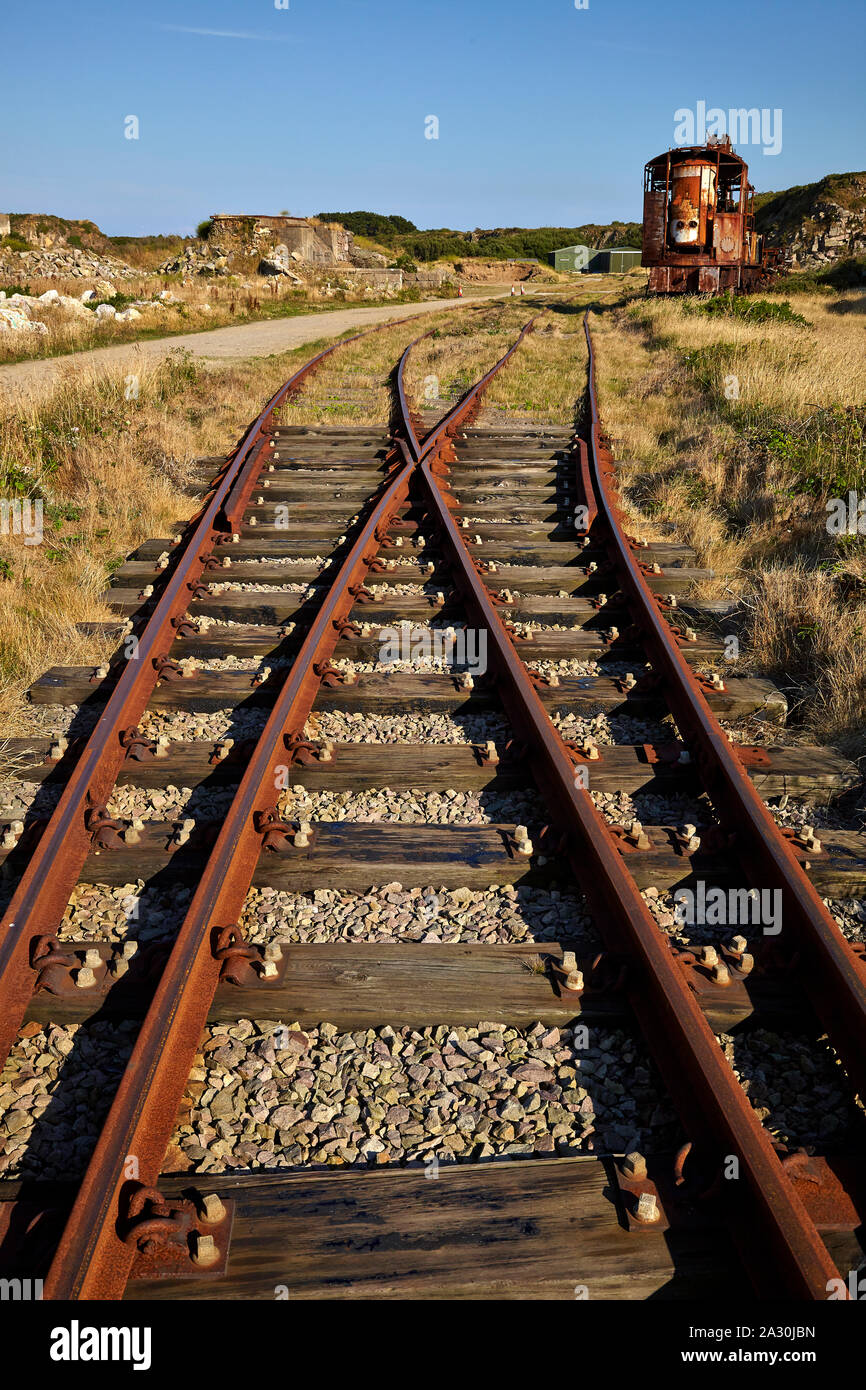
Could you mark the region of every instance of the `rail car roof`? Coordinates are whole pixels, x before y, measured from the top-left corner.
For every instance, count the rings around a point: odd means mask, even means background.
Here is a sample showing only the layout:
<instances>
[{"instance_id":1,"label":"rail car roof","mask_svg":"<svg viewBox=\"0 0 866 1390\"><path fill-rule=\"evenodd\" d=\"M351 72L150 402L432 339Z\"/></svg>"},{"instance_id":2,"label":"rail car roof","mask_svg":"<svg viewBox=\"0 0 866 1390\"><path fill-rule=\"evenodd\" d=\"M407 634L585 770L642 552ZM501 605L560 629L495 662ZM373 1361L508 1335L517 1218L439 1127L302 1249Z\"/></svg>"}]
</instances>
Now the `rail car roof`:
<instances>
[{"instance_id":1,"label":"rail car roof","mask_svg":"<svg viewBox=\"0 0 866 1390\"><path fill-rule=\"evenodd\" d=\"M673 147L647 162L645 168L649 169L659 165L664 165L671 154L684 159L697 157L718 156L720 163L740 166L746 168L746 162L731 149L722 145L711 145L705 144L694 146L679 146Z\"/></svg>"}]
</instances>

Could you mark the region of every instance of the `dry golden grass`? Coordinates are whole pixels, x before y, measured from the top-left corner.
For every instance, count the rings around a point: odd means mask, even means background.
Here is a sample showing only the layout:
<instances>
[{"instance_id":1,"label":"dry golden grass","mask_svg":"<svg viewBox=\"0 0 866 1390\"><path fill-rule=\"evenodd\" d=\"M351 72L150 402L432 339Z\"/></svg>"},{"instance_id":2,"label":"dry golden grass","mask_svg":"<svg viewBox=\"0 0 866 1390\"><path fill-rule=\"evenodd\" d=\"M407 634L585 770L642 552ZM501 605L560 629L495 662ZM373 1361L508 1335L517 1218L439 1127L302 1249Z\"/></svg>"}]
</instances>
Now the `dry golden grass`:
<instances>
[{"instance_id":1,"label":"dry golden grass","mask_svg":"<svg viewBox=\"0 0 866 1390\"><path fill-rule=\"evenodd\" d=\"M865 604L844 605L839 602L838 589L833 576L797 561L760 570L746 599L751 645L756 663L763 671L787 684L794 680L810 726L819 729L823 738L837 742L854 754L862 752L864 702L866 698L866 642L864 638Z\"/></svg>"},{"instance_id":2,"label":"dry golden grass","mask_svg":"<svg viewBox=\"0 0 866 1390\"><path fill-rule=\"evenodd\" d=\"M7 499L22 495L43 499L45 518L43 543L29 546L22 536L0 535L0 737L27 725L22 695L32 680L52 664L98 663L105 653L105 642L76 632L76 623L109 620L113 615L101 601L109 569L146 538L171 534L175 520L193 515L198 502L184 490L196 456L226 453L271 394L312 351L308 347L277 357L210 370L197 368L187 354L178 353L140 373L138 399L126 400L126 375L105 370L65 377L28 400L8 407L0 421L0 495Z\"/></svg>"},{"instance_id":3,"label":"dry golden grass","mask_svg":"<svg viewBox=\"0 0 866 1390\"><path fill-rule=\"evenodd\" d=\"M406 388L410 399L418 407L444 413L498 360L513 343L522 326L531 316L532 310L508 299L495 301L477 308L446 327L436 326L433 335L423 338L413 350L406 371Z\"/></svg>"},{"instance_id":4,"label":"dry golden grass","mask_svg":"<svg viewBox=\"0 0 866 1390\"><path fill-rule=\"evenodd\" d=\"M586 382L586 349L581 310L599 297L599 286L586 287L581 281L572 281L565 292L552 294L545 289L522 300L509 298L489 307L485 317L464 321L461 334L442 334L419 345L413 353L407 373L407 388L416 404L425 405L426 387L431 378L438 383L441 409L448 408L511 347L521 328L534 317L534 328L500 374L492 380L485 393L478 424L492 423L505 411L513 422L571 425L577 421ZM622 296L622 286L610 283L613 277L598 277L603 295Z\"/></svg>"},{"instance_id":5,"label":"dry golden grass","mask_svg":"<svg viewBox=\"0 0 866 1390\"><path fill-rule=\"evenodd\" d=\"M649 299L639 306L640 318L649 325L656 339L669 339L672 345L693 349L724 342L736 349L741 400L760 402L765 408L803 414L814 406L855 405L862 403L866 296L861 292L851 291L831 296L823 294L762 294L760 299L780 305L787 301L813 327L811 331L776 321L753 323L747 319L684 314L682 301L674 299ZM713 385L723 395L723 373L718 371Z\"/></svg>"},{"instance_id":6,"label":"dry golden grass","mask_svg":"<svg viewBox=\"0 0 866 1390\"><path fill-rule=\"evenodd\" d=\"M564 316L530 300L513 301L509 298L424 316L424 321L391 327L345 347L321 367L297 400L281 409L283 423L375 424L387 420L390 413L393 369L403 349L419 332L424 335L411 352L406 371L406 391L412 407L436 415L443 415L511 346L524 323L538 313L538 331L532 332L501 375L493 380L485 397L484 412L509 409L517 420L530 418L555 423L572 423L576 401L585 383L585 345L579 315ZM431 383L439 394L429 394Z\"/></svg>"},{"instance_id":7,"label":"dry golden grass","mask_svg":"<svg viewBox=\"0 0 866 1390\"><path fill-rule=\"evenodd\" d=\"M111 620L113 615L102 601L109 570L146 538L171 535L176 521L194 514L198 501L185 490L196 457L225 454L281 383L323 346L325 341L269 358L206 369L181 350L139 374L137 399L127 400L127 370L92 369L88 374L67 372L54 386L36 386L34 396L7 406L0 416L0 498L30 497L43 499L45 522L42 544L27 545L23 536L0 534L0 739L30 727L23 695L32 681L51 665L99 664L106 654L106 641L78 633L75 624ZM418 323L413 321L375 333L341 349L313 375L297 403L282 410L283 421L386 424L390 408L389 375L404 346L418 333Z\"/></svg>"},{"instance_id":8,"label":"dry golden grass","mask_svg":"<svg viewBox=\"0 0 866 1390\"><path fill-rule=\"evenodd\" d=\"M851 291L834 295L765 295L771 303L788 300L809 327L773 320L762 323L690 312L684 300L645 300L593 317L601 414L618 458L627 461L620 474L626 508L647 536L676 536L696 548L699 564L712 568L717 576L698 590L706 597L736 596L744 600L746 636L757 668L772 674L791 691L797 718L813 737L836 740L854 754L866 750L866 652L863 640L866 610L851 579L866 570L862 541L838 541L827 535L825 502L845 485L866 491L860 428L851 408L864 407L863 362L866 295Z\"/></svg>"},{"instance_id":9,"label":"dry golden grass","mask_svg":"<svg viewBox=\"0 0 866 1390\"><path fill-rule=\"evenodd\" d=\"M555 314L543 313L535 328L502 372L491 383L484 397L485 418L490 411L507 411L516 423L535 421L558 425L575 425L586 380L586 344L580 315L572 315L563 327Z\"/></svg>"},{"instance_id":10,"label":"dry golden grass","mask_svg":"<svg viewBox=\"0 0 866 1390\"><path fill-rule=\"evenodd\" d=\"M423 318L390 325L374 333L347 344L325 361L294 401L280 409L280 422L288 424L382 425L389 420L392 407L392 379L395 366L407 344L419 335L432 329L443 332L466 316L482 312L472 306L464 309L425 314ZM410 366L423 346L419 345L410 357Z\"/></svg>"}]
</instances>

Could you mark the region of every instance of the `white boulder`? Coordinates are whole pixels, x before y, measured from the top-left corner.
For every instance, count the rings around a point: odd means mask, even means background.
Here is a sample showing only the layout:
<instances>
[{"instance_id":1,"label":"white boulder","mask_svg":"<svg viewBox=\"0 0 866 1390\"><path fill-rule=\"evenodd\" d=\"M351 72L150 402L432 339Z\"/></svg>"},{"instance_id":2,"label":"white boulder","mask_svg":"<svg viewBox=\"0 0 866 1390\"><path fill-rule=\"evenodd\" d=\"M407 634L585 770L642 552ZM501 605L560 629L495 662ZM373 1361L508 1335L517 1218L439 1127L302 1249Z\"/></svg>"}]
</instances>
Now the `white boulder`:
<instances>
[{"instance_id":1,"label":"white boulder","mask_svg":"<svg viewBox=\"0 0 866 1390\"><path fill-rule=\"evenodd\" d=\"M9 331L18 332L33 332L39 334L47 334L48 328L44 323L30 320L27 314L20 309L10 304L0 304L0 331L5 332Z\"/></svg>"},{"instance_id":2,"label":"white boulder","mask_svg":"<svg viewBox=\"0 0 866 1390\"><path fill-rule=\"evenodd\" d=\"M11 307L0 305L0 331L21 331L29 328L30 322L25 314Z\"/></svg>"},{"instance_id":3,"label":"white boulder","mask_svg":"<svg viewBox=\"0 0 866 1390\"><path fill-rule=\"evenodd\" d=\"M101 303L96 308L95 315L98 319L103 320L116 319L117 313L115 307L109 304Z\"/></svg>"},{"instance_id":4,"label":"white boulder","mask_svg":"<svg viewBox=\"0 0 866 1390\"><path fill-rule=\"evenodd\" d=\"M73 296L65 295L58 295L57 305L68 313L81 318L91 318L91 312L81 301Z\"/></svg>"}]
</instances>

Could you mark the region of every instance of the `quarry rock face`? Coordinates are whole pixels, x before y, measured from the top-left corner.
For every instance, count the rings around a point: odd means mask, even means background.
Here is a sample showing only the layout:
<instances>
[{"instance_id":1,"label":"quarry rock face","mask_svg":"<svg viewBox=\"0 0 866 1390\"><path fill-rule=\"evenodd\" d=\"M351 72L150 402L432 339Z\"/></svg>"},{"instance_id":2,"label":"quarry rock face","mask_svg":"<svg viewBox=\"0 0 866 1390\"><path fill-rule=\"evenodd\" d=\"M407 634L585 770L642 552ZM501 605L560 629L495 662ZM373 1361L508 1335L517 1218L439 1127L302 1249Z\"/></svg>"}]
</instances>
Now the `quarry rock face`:
<instances>
[{"instance_id":1,"label":"quarry rock face","mask_svg":"<svg viewBox=\"0 0 866 1390\"><path fill-rule=\"evenodd\" d=\"M831 202L817 204L814 216L799 234L795 234L789 241L793 265L804 268L820 267L831 264L837 260L866 254L866 213L852 211Z\"/></svg>"},{"instance_id":2,"label":"quarry rock face","mask_svg":"<svg viewBox=\"0 0 866 1390\"><path fill-rule=\"evenodd\" d=\"M324 223L286 216L268 217L243 214L217 214L212 217L206 239L185 248L183 254L169 259L159 267L159 273L180 273L184 275L223 275L250 270L242 264L244 259L256 258L255 271L260 275L274 277L285 276L300 284L299 267L339 268L353 264L353 236L337 223Z\"/></svg>"},{"instance_id":3,"label":"quarry rock face","mask_svg":"<svg viewBox=\"0 0 866 1390\"><path fill-rule=\"evenodd\" d=\"M866 172L828 177L817 183L774 196L760 208L757 220L759 230L772 241L782 243L790 253L792 269L822 269L842 260L866 255Z\"/></svg>"}]
</instances>

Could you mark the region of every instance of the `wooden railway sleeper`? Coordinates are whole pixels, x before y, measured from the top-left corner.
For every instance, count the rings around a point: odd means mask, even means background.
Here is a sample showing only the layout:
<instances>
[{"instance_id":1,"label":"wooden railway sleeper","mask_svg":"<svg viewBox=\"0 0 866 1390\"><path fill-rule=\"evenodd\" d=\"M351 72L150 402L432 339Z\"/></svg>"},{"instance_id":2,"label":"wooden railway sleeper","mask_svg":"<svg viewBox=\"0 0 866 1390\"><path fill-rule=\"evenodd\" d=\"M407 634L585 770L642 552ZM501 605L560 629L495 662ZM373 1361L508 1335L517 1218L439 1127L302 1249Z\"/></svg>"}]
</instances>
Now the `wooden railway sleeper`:
<instances>
[{"instance_id":1,"label":"wooden railway sleeper","mask_svg":"<svg viewBox=\"0 0 866 1390\"><path fill-rule=\"evenodd\" d=\"M648 764L654 765L658 764L669 765L689 765L691 761L690 751L682 741L675 740L665 744L653 744L647 743L642 745L642 750Z\"/></svg>"}]
</instances>

